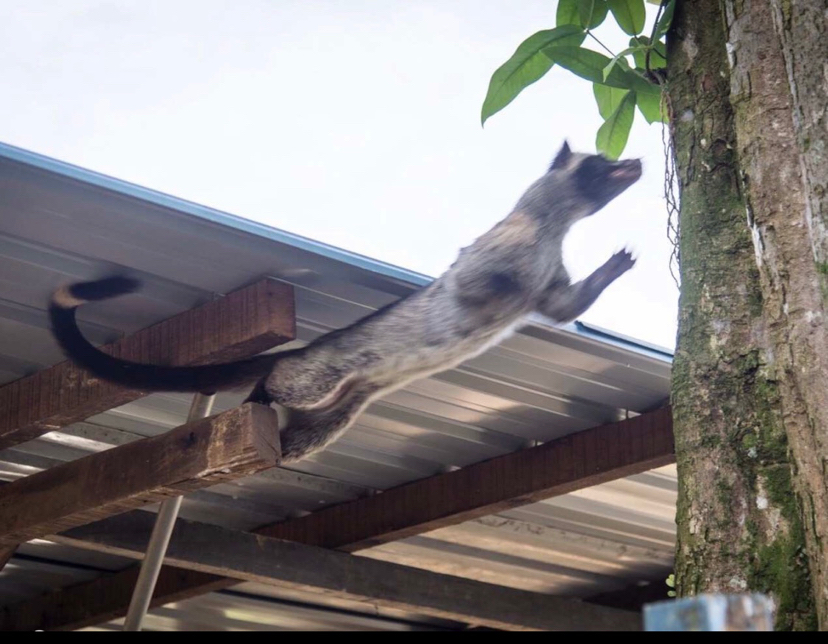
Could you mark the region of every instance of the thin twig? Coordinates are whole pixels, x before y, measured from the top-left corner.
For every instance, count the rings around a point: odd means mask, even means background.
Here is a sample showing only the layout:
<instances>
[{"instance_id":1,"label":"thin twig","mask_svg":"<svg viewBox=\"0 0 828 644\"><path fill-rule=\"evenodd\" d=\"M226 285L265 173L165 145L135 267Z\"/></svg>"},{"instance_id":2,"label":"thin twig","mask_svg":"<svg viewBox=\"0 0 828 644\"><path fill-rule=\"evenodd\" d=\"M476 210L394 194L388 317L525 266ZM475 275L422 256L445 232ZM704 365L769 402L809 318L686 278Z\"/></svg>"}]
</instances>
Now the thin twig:
<instances>
[{"instance_id":1,"label":"thin twig","mask_svg":"<svg viewBox=\"0 0 828 644\"><path fill-rule=\"evenodd\" d=\"M614 58L615 54L607 47L595 36L594 35L591 30L587 30L586 34L591 37L602 47Z\"/></svg>"},{"instance_id":2,"label":"thin twig","mask_svg":"<svg viewBox=\"0 0 828 644\"><path fill-rule=\"evenodd\" d=\"M650 67L650 55L655 46L656 30L663 11L666 5L670 0L661 0L652 29L649 46L646 51L645 58L645 69L648 74L652 74L652 71Z\"/></svg>"}]
</instances>

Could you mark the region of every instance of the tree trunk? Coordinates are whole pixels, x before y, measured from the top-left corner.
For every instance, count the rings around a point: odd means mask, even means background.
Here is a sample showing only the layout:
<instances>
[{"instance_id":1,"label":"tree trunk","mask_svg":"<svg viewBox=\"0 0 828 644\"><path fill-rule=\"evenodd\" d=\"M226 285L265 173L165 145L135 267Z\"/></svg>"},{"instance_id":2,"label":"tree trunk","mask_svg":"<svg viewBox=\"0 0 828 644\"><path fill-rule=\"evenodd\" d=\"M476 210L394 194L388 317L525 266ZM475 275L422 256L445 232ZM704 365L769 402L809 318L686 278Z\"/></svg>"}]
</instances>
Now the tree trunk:
<instances>
[{"instance_id":1,"label":"tree trunk","mask_svg":"<svg viewBox=\"0 0 828 644\"><path fill-rule=\"evenodd\" d=\"M680 239L682 289L679 308L679 334L673 369L673 406L679 476L677 576L678 593L760 591L772 594L778 605L777 628L798 629L815 628L813 602L798 497L794 494L781 401L784 395L774 367L778 345L773 331L766 326L762 284L748 220L748 203L743 196L737 147L734 113L728 99L731 88L723 15L719 0L678 1L669 43L668 90L681 196Z\"/></svg>"},{"instance_id":2,"label":"tree trunk","mask_svg":"<svg viewBox=\"0 0 828 644\"><path fill-rule=\"evenodd\" d=\"M820 627L828 629L828 490L826 486L826 458L828 451L828 346L820 266L825 266L825 191L828 186L827 110L828 100L828 41L825 34L828 2L769 2L765 0L724 1L731 77L731 97L743 191L759 270L769 339L768 370L778 382L783 420L795 469L794 487L802 504L805 536Z\"/></svg>"}]
</instances>

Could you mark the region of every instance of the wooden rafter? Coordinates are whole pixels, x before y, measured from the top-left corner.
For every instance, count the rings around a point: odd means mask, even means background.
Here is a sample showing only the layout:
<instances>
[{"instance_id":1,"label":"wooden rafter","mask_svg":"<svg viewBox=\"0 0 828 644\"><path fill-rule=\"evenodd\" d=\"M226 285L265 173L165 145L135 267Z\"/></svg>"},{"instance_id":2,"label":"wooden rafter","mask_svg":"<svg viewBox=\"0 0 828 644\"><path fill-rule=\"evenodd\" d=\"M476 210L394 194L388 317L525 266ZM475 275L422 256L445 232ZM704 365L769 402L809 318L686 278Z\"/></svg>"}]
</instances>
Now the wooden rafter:
<instances>
[{"instance_id":1,"label":"wooden rafter","mask_svg":"<svg viewBox=\"0 0 828 644\"><path fill-rule=\"evenodd\" d=\"M503 629L586 630L634 630L640 628L640 617L634 613L584 603L576 599L531 592L432 572L373 559L194 522L178 521L167 551L167 559L177 567L282 587L323 593L327 595L447 619ZM56 538L67 546L77 543L96 544L102 551L140 559L153 526L154 516L144 512L133 513L76 528Z\"/></svg>"},{"instance_id":2,"label":"wooden rafter","mask_svg":"<svg viewBox=\"0 0 828 644\"><path fill-rule=\"evenodd\" d=\"M627 420L602 426L531 448L387 490L380 494L329 507L309 515L261 528L256 533L350 552L457 523L512 507L548 498L638 473L674 462L671 410L664 408ZM68 603L63 591L10 606L8 614L30 615L45 620L43 627L72 629L103 622L125 614L135 573L132 569L82 584L84 601ZM152 606L157 606L232 586L239 582L235 579L167 566L161 571ZM75 538L74 543L81 547L97 547ZM10 627L12 623L0 622L0 628Z\"/></svg>"},{"instance_id":3,"label":"wooden rafter","mask_svg":"<svg viewBox=\"0 0 828 644\"><path fill-rule=\"evenodd\" d=\"M295 335L294 303L292 287L272 279L265 279L196 308L172 317L102 348L114 355L143 362L179 365L225 361L258 353L293 339ZM43 434L135 400L146 394L102 382L67 361L12 382L0 387L0 449L33 439Z\"/></svg>"},{"instance_id":4,"label":"wooden rafter","mask_svg":"<svg viewBox=\"0 0 828 644\"><path fill-rule=\"evenodd\" d=\"M61 531L220 482L252 474L275 465L280 457L277 412L265 406L249 403L215 416L183 425L172 431L60 465L0 487L0 545L9 546Z\"/></svg>"},{"instance_id":5,"label":"wooden rafter","mask_svg":"<svg viewBox=\"0 0 828 644\"><path fill-rule=\"evenodd\" d=\"M664 408L626 420L597 427L554 440L537 447L522 450L391 489L380 494L333 506L306 516L257 530L259 534L347 551L354 551L443 527L639 473L674 462L671 409Z\"/></svg>"},{"instance_id":6,"label":"wooden rafter","mask_svg":"<svg viewBox=\"0 0 828 644\"><path fill-rule=\"evenodd\" d=\"M3 546L0 546L0 573L5 566L13 556L16 551L17 547L16 545L7 545Z\"/></svg>"}]
</instances>

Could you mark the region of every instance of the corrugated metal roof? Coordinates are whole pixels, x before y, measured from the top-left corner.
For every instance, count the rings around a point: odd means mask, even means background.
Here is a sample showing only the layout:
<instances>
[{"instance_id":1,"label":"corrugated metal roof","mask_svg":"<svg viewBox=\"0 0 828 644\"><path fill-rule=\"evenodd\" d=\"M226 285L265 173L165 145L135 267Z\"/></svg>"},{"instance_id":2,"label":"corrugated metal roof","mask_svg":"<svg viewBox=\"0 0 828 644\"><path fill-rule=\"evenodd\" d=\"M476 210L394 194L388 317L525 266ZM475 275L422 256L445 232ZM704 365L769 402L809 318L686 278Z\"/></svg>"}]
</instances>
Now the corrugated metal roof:
<instances>
[{"instance_id":1,"label":"corrugated metal roof","mask_svg":"<svg viewBox=\"0 0 828 644\"><path fill-rule=\"evenodd\" d=\"M0 145L0 382L7 382L59 361L62 356L50 337L44 307L52 289L68 280L91 278L115 269L138 275L147 285L141 293L81 310L83 331L96 342L108 341L190 308L269 274L295 286L299 342L344 325L428 282L427 277L14 148ZM670 355L665 350L580 324L555 329L539 319L505 343L451 371L418 382L375 403L339 442L299 463L192 494L185 501L182 516L244 530L522 448L646 410L663 402L669 394ZM538 591L589 595L670 571L674 535L675 473L671 467L372 549L361 554ZM118 444L167 431L185 421L189 397L157 394L0 453L0 478L8 480ZM315 627L405 628L405 618L434 626L434 621L404 616L403 622L342 621L350 608L327 618L311 607L298 618L294 603L316 598L292 599L283 617L273 617L273 589L243 583L243 594L221 593L163 608L150 628L218 627L224 618L228 628L278 628ZM0 577L0 601L28 596L128 564L125 560L36 543L26 545ZM242 394L221 394L216 411L239 404ZM271 597L265 605L248 595Z\"/></svg>"}]
</instances>

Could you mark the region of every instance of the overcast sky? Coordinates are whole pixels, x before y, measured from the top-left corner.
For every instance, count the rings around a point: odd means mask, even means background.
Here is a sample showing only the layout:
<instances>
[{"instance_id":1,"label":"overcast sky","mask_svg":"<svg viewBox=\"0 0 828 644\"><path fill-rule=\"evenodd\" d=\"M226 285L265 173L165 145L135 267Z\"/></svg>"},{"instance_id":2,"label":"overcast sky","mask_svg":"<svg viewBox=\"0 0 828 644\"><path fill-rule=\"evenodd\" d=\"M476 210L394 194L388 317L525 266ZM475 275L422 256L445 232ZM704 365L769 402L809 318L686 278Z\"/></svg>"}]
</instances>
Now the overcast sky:
<instances>
[{"instance_id":1,"label":"overcast sky","mask_svg":"<svg viewBox=\"0 0 828 644\"><path fill-rule=\"evenodd\" d=\"M555 0L326 0L34 0L27 2L0 1L0 140L5 142L433 276L445 270L458 250L507 214L525 188L543 172L565 137L576 150L594 152L595 133L601 123L589 83L559 69L551 72L481 128L478 114L491 74L532 32L554 26ZM674 347L678 291L670 278L665 206L662 199L663 157L660 126L646 126L638 115L625 155L644 159L645 177L596 216L574 227L565 244L566 262L573 276L582 278L623 245L633 247L639 259L635 268L610 287L582 320L670 348ZM627 45L606 30L607 43L618 51Z\"/></svg>"}]
</instances>

